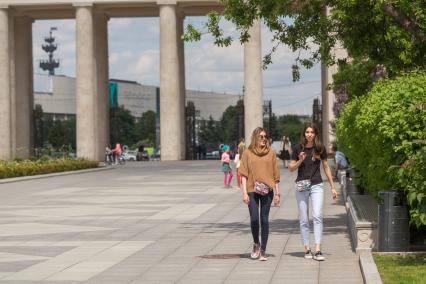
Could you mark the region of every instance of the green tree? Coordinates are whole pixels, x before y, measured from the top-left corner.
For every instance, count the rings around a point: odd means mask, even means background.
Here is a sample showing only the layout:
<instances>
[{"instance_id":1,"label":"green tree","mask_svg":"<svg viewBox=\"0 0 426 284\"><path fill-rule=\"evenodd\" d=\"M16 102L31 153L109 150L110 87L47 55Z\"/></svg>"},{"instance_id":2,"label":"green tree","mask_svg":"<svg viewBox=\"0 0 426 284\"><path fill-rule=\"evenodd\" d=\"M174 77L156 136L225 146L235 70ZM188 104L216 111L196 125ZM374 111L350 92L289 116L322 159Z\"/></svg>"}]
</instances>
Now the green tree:
<instances>
[{"instance_id":1,"label":"green tree","mask_svg":"<svg viewBox=\"0 0 426 284\"><path fill-rule=\"evenodd\" d=\"M135 120L130 111L124 108L124 106L121 106L117 108L110 108L110 140L112 144L119 143L123 145L132 145L135 143L134 132L134 128Z\"/></svg>"},{"instance_id":2,"label":"green tree","mask_svg":"<svg viewBox=\"0 0 426 284\"><path fill-rule=\"evenodd\" d=\"M220 122L222 143L233 144L238 143L238 138L239 140L238 134L237 125L236 107L234 106L229 106L224 112L222 115Z\"/></svg>"},{"instance_id":3,"label":"green tree","mask_svg":"<svg viewBox=\"0 0 426 284\"><path fill-rule=\"evenodd\" d=\"M37 104L36 103L34 111L33 109L34 125L34 147L39 148L43 147L44 140L43 133L43 110L41 105Z\"/></svg>"},{"instance_id":4,"label":"green tree","mask_svg":"<svg viewBox=\"0 0 426 284\"><path fill-rule=\"evenodd\" d=\"M134 137L135 141L145 141L144 143L150 144L145 146L155 146L156 138L156 113L150 110L143 113L142 116L139 121L135 123L134 128Z\"/></svg>"},{"instance_id":5,"label":"green tree","mask_svg":"<svg viewBox=\"0 0 426 284\"><path fill-rule=\"evenodd\" d=\"M297 145L295 144L299 143L300 138L300 134L302 130L304 125L302 121L300 120L298 116L294 115L284 115L278 117L277 128L279 136L281 139L284 135L285 136L289 137L290 141L291 141L292 145Z\"/></svg>"},{"instance_id":6,"label":"green tree","mask_svg":"<svg viewBox=\"0 0 426 284\"><path fill-rule=\"evenodd\" d=\"M210 116L208 120L202 120L200 123L200 129L199 136L202 143L205 143L208 151L212 150L216 150L218 149L218 145L222 142L221 133L220 123L216 121Z\"/></svg>"},{"instance_id":7,"label":"green tree","mask_svg":"<svg viewBox=\"0 0 426 284\"><path fill-rule=\"evenodd\" d=\"M381 0L375 1L355 0L351 1L340 0L220 0L225 7L222 15L216 12L211 12L204 27L214 37L216 46L229 46L234 38L226 35L220 26L220 20L222 16L227 20L234 23L239 34L239 40L243 43L249 39L248 29L256 19L261 19L273 34L273 48L264 58L265 65L272 63L272 54L281 45L285 45L294 51L306 50L310 54L306 57L296 56L292 71L295 80L299 79L299 65L309 68L316 62L321 61L326 64L331 64L335 62L331 52L340 41L351 57L360 60L373 60L375 64L382 64L388 69L390 73L417 67L425 67L426 61L426 2L422 0ZM187 25L185 40L199 40L203 31L198 30L193 25ZM325 13L328 8L329 14Z\"/></svg>"},{"instance_id":8,"label":"green tree","mask_svg":"<svg viewBox=\"0 0 426 284\"><path fill-rule=\"evenodd\" d=\"M48 139L54 148L59 148L70 145L74 149L76 149L76 137L75 118L64 121L59 121L61 120L54 121L53 126L49 130Z\"/></svg>"}]
</instances>

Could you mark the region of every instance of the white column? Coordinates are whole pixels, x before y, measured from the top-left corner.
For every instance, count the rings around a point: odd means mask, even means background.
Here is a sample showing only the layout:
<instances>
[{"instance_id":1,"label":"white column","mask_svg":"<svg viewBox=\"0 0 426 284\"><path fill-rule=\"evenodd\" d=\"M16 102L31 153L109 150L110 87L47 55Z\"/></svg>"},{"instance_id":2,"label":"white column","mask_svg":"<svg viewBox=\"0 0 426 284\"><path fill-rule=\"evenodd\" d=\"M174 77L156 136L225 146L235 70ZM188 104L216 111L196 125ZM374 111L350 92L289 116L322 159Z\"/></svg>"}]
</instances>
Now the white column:
<instances>
[{"instance_id":1,"label":"white column","mask_svg":"<svg viewBox=\"0 0 426 284\"><path fill-rule=\"evenodd\" d=\"M161 160L181 160L183 151L182 148L182 135L186 135L182 130L182 121L181 116L183 112L180 94L181 92L179 60L179 54L177 36L177 25L176 4L160 5L160 117L161 149Z\"/></svg>"},{"instance_id":2,"label":"white column","mask_svg":"<svg viewBox=\"0 0 426 284\"><path fill-rule=\"evenodd\" d=\"M23 16L15 18L15 78L15 113L16 157L22 158L26 158L31 155L33 147L33 72L32 39L32 19L28 17Z\"/></svg>"},{"instance_id":3,"label":"white column","mask_svg":"<svg viewBox=\"0 0 426 284\"><path fill-rule=\"evenodd\" d=\"M11 107L11 98L10 83L11 79L10 72L10 62L9 60L11 56L10 52L9 25L9 9L0 7L0 83L0 160L8 160L12 158L12 135L11 131L12 125L11 116L12 112Z\"/></svg>"},{"instance_id":4,"label":"white column","mask_svg":"<svg viewBox=\"0 0 426 284\"><path fill-rule=\"evenodd\" d=\"M109 83L108 52L108 19L106 15L102 13L96 13L96 30L95 34L96 38L96 47L97 77L98 75L97 84L98 115L97 119L98 127L98 148L101 149L97 151L98 155L98 160L100 161L104 160L104 150L106 145L110 143L109 140L109 88L108 81Z\"/></svg>"},{"instance_id":5,"label":"white column","mask_svg":"<svg viewBox=\"0 0 426 284\"><path fill-rule=\"evenodd\" d=\"M261 30L260 23L257 19L249 30L250 37L249 42L245 43L244 48L244 84L245 88L244 99L244 110L245 132L245 137L247 145L250 143L251 134L256 127L263 127L263 91L262 68L261 39Z\"/></svg>"},{"instance_id":6,"label":"white column","mask_svg":"<svg viewBox=\"0 0 426 284\"><path fill-rule=\"evenodd\" d=\"M76 51L77 55L76 74L76 117L77 123L76 128L77 156L83 158L94 160L98 160L99 156L98 141L98 129L96 120L98 119L97 88L96 61L94 27L94 18L92 5L76 5Z\"/></svg>"},{"instance_id":7,"label":"white column","mask_svg":"<svg viewBox=\"0 0 426 284\"><path fill-rule=\"evenodd\" d=\"M332 144L335 140L335 135L332 130L330 123L335 121L335 117L334 113L333 108L335 101L335 95L333 91L328 89L328 86L333 83L333 75L338 72L338 65L327 66L322 63L321 68L322 96L322 134L321 132L322 141L327 150L327 151L331 151ZM339 46L331 51L336 59L346 58L347 54L346 50Z\"/></svg>"},{"instance_id":8,"label":"white column","mask_svg":"<svg viewBox=\"0 0 426 284\"><path fill-rule=\"evenodd\" d=\"M179 81L180 87L180 95L179 93L180 101L180 112L179 116L181 129L181 153L180 160L185 159L186 155L186 124L185 109L186 95L185 72L185 61L184 40L181 38L184 33L184 19L185 19L184 15L180 14L177 20L177 30L178 52L179 67L180 83Z\"/></svg>"}]
</instances>

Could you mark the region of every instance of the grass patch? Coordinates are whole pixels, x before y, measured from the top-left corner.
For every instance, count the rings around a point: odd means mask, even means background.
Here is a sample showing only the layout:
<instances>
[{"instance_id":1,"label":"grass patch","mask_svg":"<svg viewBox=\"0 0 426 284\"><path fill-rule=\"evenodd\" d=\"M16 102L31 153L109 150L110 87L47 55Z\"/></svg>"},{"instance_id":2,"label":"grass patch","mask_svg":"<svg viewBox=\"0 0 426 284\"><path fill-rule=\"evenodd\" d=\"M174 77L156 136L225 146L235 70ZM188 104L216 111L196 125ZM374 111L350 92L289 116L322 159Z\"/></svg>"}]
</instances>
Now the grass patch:
<instances>
[{"instance_id":1,"label":"grass patch","mask_svg":"<svg viewBox=\"0 0 426 284\"><path fill-rule=\"evenodd\" d=\"M381 277L384 284L422 284L426 283L426 255L418 255L413 254L401 255L385 255L373 254L374 259Z\"/></svg>"},{"instance_id":2,"label":"grass patch","mask_svg":"<svg viewBox=\"0 0 426 284\"><path fill-rule=\"evenodd\" d=\"M81 159L59 158L42 157L37 159L20 160L10 161L0 161L0 179L6 178L44 174L59 172L78 170L90 168L94 168L98 167L98 161L93 161Z\"/></svg>"}]
</instances>

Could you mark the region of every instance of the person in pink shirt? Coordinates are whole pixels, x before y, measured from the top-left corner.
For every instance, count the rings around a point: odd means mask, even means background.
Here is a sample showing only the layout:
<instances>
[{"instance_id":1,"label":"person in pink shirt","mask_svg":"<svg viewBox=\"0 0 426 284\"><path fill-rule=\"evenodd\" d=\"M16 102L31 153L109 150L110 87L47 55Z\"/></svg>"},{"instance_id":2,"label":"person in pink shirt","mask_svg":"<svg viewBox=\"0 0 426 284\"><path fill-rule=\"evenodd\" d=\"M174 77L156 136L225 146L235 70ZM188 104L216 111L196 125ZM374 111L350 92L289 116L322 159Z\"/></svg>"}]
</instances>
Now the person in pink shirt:
<instances>
[{"instance_id":1,"label":"person in pink shirt","mask_svg":"<svg viewBox=\"0 0 426 284\"><path fill-rule=\"evenodd\" d=\"M115 164L118 164L118 161L119 157L121 154L122 153L121 146L119 143L116 143L115 147L112 151L112 152L114 156Z\"/></svg>"},{"instance_id":2,"label":"person in pink shirt","mask_svg":"<svg viewBox=\"0 0 426 284\"><path fill-rule=\"evenodd\" d=\"M223 152L221 157L222 167L222 172L224 172L224 184L225 188L231 188L230 182L231 183L233 177L233 173L232 169L230 165L230 155L229 157L230 148L229 146L225 144L222 149L223 149Z\"/></svg>"}]
</instances>

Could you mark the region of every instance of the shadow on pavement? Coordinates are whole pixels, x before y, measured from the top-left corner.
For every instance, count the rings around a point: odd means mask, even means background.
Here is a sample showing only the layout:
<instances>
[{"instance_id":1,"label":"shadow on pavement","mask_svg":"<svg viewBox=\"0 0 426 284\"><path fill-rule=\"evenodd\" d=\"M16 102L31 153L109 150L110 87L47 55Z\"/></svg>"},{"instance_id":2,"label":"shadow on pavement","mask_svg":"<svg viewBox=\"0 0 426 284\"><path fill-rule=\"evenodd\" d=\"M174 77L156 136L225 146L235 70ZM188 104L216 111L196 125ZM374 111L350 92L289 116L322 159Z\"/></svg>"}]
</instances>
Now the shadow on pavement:
<instances>
[{"instance_id":1,"label":"shadow on pavement","mask_svg":"<svg viewBox=\"0 0 426 284\"><path fill-rule=\"evenodd\" d=\"M250 253L246 253L242 254L217 254L205 255L199 256L199 258L208 259L234 259L243 258L250 259ZM267 257L275 257L275 255L273 254L266 254Z\"/></svg>"},{"instance_id":2,"label":"shadow on pavement","mask_svg":"<svg viewBox=\"0 0 426 284\"><path fill-rule=\"evenodd\" d=\"M250 226L250 222L230 222L228 223L185 223L184 226L187 229L201 229L203 234L214 234L214 233L226 231L232 234L251 234ZM348 234L346 223L346 214L338 214L331 217L324 218L324 222L323 235ZM296 219L274 219L269 222L270 228L270 234L290 234L299 232L299 221ZM313 228L311 218L311 231Z\"/></svg>"}]
</instances>

